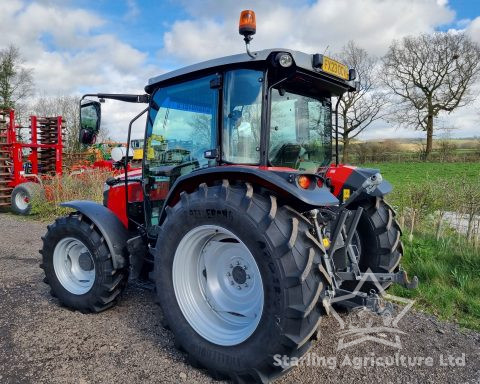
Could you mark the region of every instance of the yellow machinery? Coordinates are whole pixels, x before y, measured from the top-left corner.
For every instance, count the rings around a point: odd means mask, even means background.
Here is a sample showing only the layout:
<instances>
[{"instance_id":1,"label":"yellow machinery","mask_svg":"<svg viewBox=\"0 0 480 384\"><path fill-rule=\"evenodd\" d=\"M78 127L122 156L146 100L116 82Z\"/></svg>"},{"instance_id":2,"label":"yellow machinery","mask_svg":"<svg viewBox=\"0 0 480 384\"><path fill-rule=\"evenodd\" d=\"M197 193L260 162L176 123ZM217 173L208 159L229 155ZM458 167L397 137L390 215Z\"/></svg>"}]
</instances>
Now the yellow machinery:
<instances>
[{"instance_id":1,"label":"yellow machinery","mask_svg":"<svg viewBox=\"0 0 480 384\"><path fill-rule=\"evenodd\" d=\"M135 140L131 140L131 147L133 150L133 160L135 161L144 159L143 158L143 151L144 139L133 139Z\"/></svg>"}]
</instances>

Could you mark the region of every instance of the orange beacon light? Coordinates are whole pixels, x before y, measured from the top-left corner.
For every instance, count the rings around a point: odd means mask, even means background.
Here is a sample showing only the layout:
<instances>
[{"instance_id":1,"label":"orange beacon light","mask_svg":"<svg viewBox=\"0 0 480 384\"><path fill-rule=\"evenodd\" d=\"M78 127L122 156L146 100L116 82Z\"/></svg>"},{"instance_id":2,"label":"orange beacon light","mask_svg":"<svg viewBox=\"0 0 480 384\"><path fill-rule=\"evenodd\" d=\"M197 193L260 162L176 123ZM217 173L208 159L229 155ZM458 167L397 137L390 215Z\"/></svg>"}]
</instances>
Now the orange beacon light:
<instances>
[{"instance_id":1,"label":"orange beacon light","mask_svg":"<svg viewBox=\"0 0 480 384\"><path fill-rule=\"evenodd\" d=\"M241 12L239 22L239 34L243 35L246 38L251 36L255 34L256 32L256 23L255 12L252 10L245 10Z\"/></svg>"}]
</instances>

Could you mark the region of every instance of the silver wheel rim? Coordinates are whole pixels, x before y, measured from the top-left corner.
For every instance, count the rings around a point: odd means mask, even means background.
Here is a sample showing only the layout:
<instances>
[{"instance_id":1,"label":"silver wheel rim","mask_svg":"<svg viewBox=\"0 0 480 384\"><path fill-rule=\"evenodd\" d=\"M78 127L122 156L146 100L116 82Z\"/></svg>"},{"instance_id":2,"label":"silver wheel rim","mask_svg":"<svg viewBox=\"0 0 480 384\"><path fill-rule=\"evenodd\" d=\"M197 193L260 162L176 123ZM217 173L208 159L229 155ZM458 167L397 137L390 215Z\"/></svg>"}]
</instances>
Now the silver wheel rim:
<instances>
[{"instance_id":1,"label":"silver wheel rim","mask_svg":"<svg viewBox=\"0 0 480 384\"><path fill-rule=\"evenodd\" d=\"M244 243L231 232L222 227L210 225L202 225L189 231L180 242L175 253L172 270L173 285L176 299L183 314L187 321L198 334L207 340L217 345L230 346L239 344L251 336L257 327L263 310L264 296L262 279L256 261Z\"/></svg>"},{"instance_id":2,"label":"silver wheel rim","mask_svg":"<svg viewBox=\"0 0 480 384\"><path fill-rule=\"evenodd\" d=\"M87 293L93 286L95 279L95 266L93 258L90 252L83 242L73 237L67 237L58 242L54 250L53 259L54 271L59 281L66 290L76 295L81 295Z\"/></svg>"},{"instance_id":3,"label":"silver wheel rim","mask_svg":"<svg viewBox=\"0 0 480 384\"><path fill-rule=\"evenodd\" d=\"M19 210L26 210L29 206L30 202L28 201L28 197L26 193L21 191L19 191L15 196L15 204Z\"/></svg>"}]
</instances>

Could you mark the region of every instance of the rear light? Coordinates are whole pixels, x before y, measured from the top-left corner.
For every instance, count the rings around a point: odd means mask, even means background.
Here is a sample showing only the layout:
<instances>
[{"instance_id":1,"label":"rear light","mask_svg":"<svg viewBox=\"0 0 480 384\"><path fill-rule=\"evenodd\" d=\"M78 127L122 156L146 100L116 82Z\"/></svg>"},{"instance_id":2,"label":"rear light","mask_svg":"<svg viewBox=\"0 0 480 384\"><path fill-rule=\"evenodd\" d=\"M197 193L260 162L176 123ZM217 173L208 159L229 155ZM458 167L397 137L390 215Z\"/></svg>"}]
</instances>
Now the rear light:
<instances>
[{"instance_id":1,"label":"rear light","mask_svg":"<svg viewBox=\"0 0 480 384\"><path fill-rule=\"evenodd\" d=\"M304 175L300 175L297 180L298 185L302 188L305 189L309 189L310 185L311 185L311 181L309 177Z\"/></svg>"},{"instance_id":2,"label":"rear light","mask_svg":"<svg viewBox=\"0 0 480 384\"><path fill-rule=\"evenodd\" d=\"M324 187L323 186L323 180L320 178L318 178L317 181L317 186L320 188Z\"/></svg>"}]
</instances>

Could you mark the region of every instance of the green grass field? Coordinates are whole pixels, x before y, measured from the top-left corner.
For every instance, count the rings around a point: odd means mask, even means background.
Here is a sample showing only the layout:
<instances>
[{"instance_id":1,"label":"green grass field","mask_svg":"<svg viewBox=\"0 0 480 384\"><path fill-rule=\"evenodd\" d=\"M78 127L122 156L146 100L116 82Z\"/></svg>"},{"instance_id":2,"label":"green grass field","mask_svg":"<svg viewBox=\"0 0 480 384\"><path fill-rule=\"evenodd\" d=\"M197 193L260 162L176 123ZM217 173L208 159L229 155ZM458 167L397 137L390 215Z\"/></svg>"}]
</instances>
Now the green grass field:
<instances>
[{"instance_id":1,"label":"green grass field","mask_svg":"<svg viewBox=\"0 0 480 384\"><path fill-rule=\"evenodd\" d=\"M409 242L405 233L403 239L405 250L402 265L410 276L417 275L420 281L419 289L412 291L407 290L395 284L391 289L391 293L415 299L417 308L434 314L442 319L456 322L462 326L474 329L480 330L480 249L452 230L447 230L438 241L433 234L433 225L426 217L414 234L413 242ZM418 190L423 187L436 189L436 184L447 182L460 192L460 188L465 182L477 184L480 190L480 163L415 163L391 163L367 164L362 166L379 169L386 180L390 181L395 186L390 199L397 204L403 200L399 198L401 194L406 194L416 186Z\"/></svg>"},{"instance_id":2,"label":"green grass field","mask_svg":"<svg viewBox=\"0 0 480 384\"><path fill-rule=\"evenodd\" d=\"M464 178L472 181L480 178L480 163L468 162L470 163L444 163L413 162L409 163L388 163L366 164L361 166L380 169L381 173L385 179L391 182L394 187L400 187L406 183L417 183L421 184L427 181L445 180L446 179L462 181Z\"/></svg>"},{"instance_id":3,"label":"green grass field","mask_svg":"<svg viewBox=\"0 0 480 384\"><path fill-rule=\"evenodd\" d=\"M392 286L390 293L416 300L416 308L432 313L442 319L456 322L462 326L474 329L480 330L480 258L479 249L475 250L465 241L454 236L445 237L437 241L432 235L417 233L412 243L405 241L405 254L402 261L402 265L410 276L417 275L420 281L419 287L415 290L409 290L397 285Z\"/></svg>"}]
</instances>

